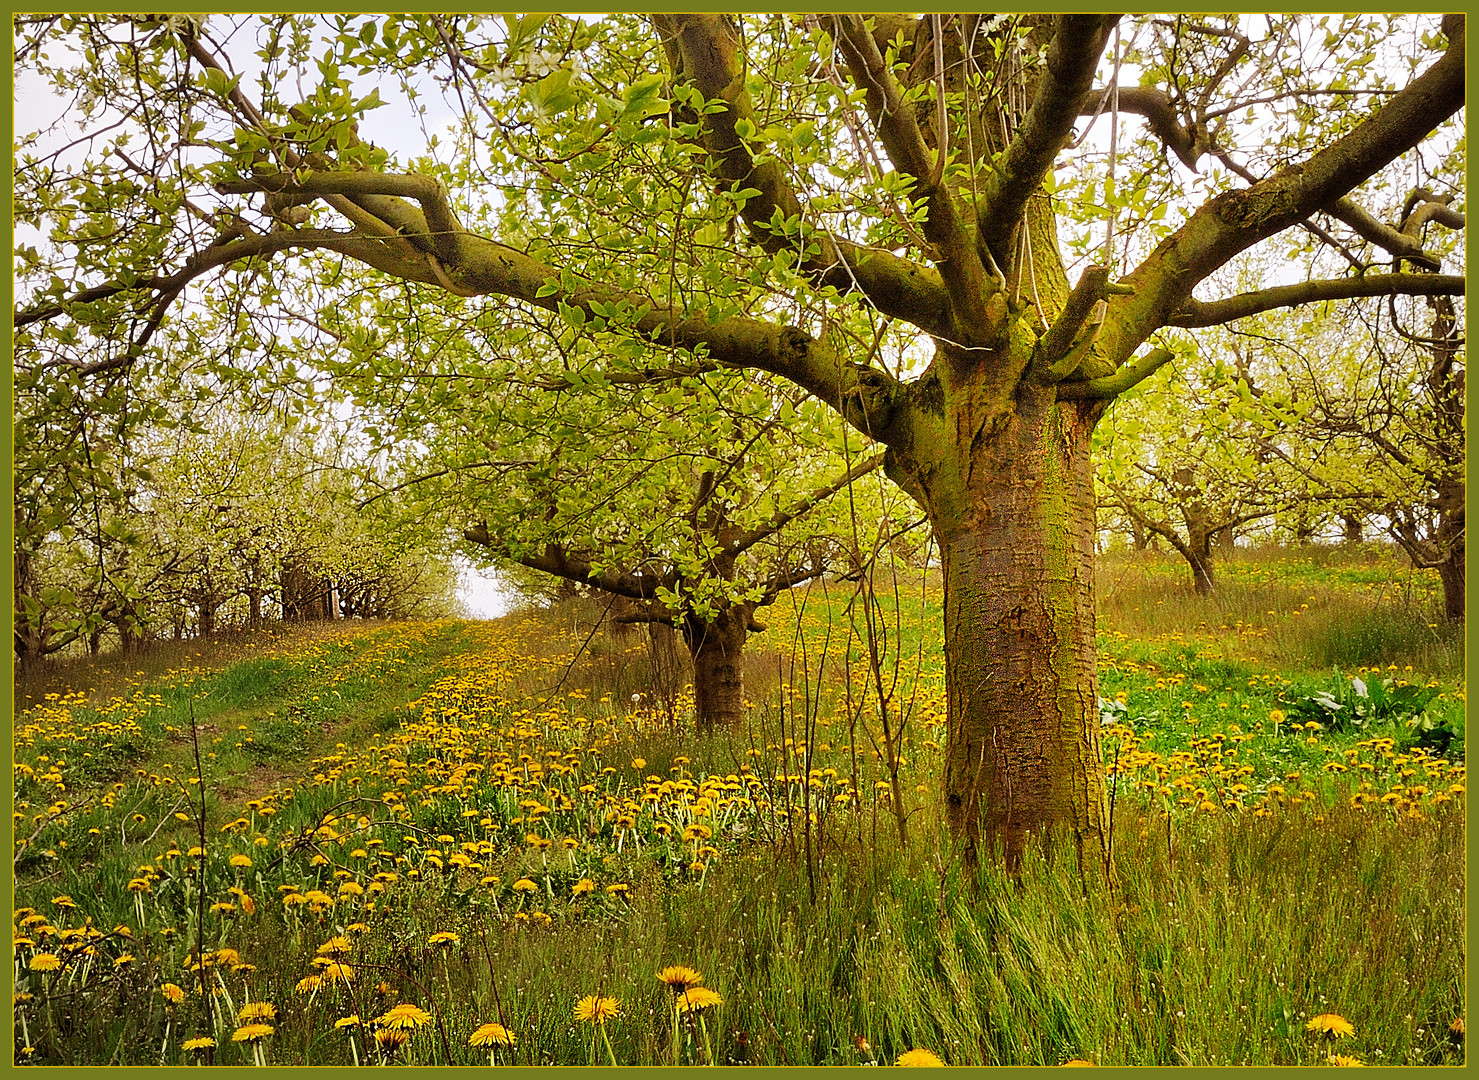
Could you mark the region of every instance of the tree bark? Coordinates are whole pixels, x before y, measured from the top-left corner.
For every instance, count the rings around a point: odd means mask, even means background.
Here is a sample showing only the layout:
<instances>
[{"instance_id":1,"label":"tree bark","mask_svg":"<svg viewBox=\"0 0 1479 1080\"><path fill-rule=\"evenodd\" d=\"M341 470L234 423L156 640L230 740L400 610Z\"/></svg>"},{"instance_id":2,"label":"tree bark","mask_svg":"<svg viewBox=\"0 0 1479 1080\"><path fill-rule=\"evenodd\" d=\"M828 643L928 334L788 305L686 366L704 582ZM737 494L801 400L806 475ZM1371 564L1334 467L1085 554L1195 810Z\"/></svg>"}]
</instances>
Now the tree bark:
<instances>
[{"instance_id":1,"label":"tree bark","mask_svg":"<svg viewBox=\"0 0 1479 1080\"><path fill-rule=\"evenodd\" d=\"M969 865L999 850L1007 868L1015 873L1030 843L1041 839L1050 850L1070 845L1084 879L1100 879L1109 872L1105 791L1100 757L1093 585L1094 493L1088 440L1101 409L1095 404L1054 403L1052 388L1019 387L1012 410L985 418L971 415L983 397L968 392L946 407L941 426L976 432L955 442L929 440L932 461L900 459L890 471L928 510L941 551L945 582L945 659L949 722L944 787L947 821Z\"/></svg>"},{"instance_id":2,"label":"tree bark","mask_svg":"<svg viewBox=\"0 0 1479 1080\"><path fill-rule=\"evenodd\" d=\"M690 614L684 621L682 631L693 661L696 722L699 733L738 729L745 719L743 688L743 657L751 611L747 605L736 605L726 609L709 621Z\"/></svg>"},{"instance_id":3,"label":"tree bark","mask_svg":"<svg viewBox=\"0 0 1479 1080\"><path fill-rule=\"evenodd\" d=\"M1200 596L1212 595L1215 590L1215 577L1213 564L1212 543L1214 533L1203 528L1189 528L1188 535L1189 542L1185 554L1191 570L1194 592Z\"/></svg>"}]
</instances>

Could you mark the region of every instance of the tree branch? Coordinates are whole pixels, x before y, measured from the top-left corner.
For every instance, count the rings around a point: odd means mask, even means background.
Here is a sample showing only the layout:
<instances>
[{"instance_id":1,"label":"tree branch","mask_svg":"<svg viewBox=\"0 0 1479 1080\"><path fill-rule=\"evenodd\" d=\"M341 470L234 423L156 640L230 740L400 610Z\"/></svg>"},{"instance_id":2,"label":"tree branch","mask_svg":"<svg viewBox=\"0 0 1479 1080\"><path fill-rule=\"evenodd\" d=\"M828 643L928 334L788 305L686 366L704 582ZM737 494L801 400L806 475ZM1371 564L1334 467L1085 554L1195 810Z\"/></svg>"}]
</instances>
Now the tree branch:
<instances>
[{"instance_id":1,"label":"tree branch","mask_svg":"<svg viewBox=\"0 0 1479 1080\"><path fill-rule=\"evenodd\" d=\"M880 467L884 462L885 454L879 454L870 459L863 461L829 483L815 490L791 506L779 512L762 524L732 539L729 545L730 557L736 557L756 544L779 531L792 521L805 514L854 481Z\"/></svg>"},{"instance_id":2,"label":"tree branch","mask_svg":"<svg viewBox=\"0 0 1479 1080\"><path fill-rule=\"evenodd\" d=\"M1422 296L1445 295L1465 295L1465 277L1424 273L1399 274L1369 274L1356 277L1309 281L1251 292L1212 302L1189 300L1168 320L1168 325L1187 328L1197 328L1219 325L1282 307L1369 296L1407 295Z\"/></svg>"},{"instance_id":3,"label":"tree branch","mask_svg":"<svg viewBox=\"0 0 1479 1080\"><path fill-rule=\"evenodd\" d=\"M1043 179L1072 133L1073 125L1089 96L1095 70L1119 15L1062 15L1048 52L1045 69L1032 104L997 167L981 188L978 241L998 256L1005 254L1006 245L1019 223L1030 198L1040 190Z\"/></svg>"},{"instance_id":4,"label":"tree branch","mask_svg":"<svg viewBox=\"0 0 1479 1080\"><path fill-rule=\"evenodd\" d=\"M1089 380L1059 383L1057 397L1061 400L1106 399L1115 397L1147 378L1166 363L1174 359L1174 353L1164 348L1154 350L1142 357L1125 364L1112 375Z\"/></svg>"},{"instance_id":5,"label":"tree branch","mask_svg":"<svg viewBox=\"0 0 1479 1080\"><path fill-rule=\"evenodd\" d=\"M770 254L795 247L797 242L771 227L774 216L806 222L802 206L776 159L757 164L746 141L736 129L742 121L758 127L745 82L740 42L731 22L719 15L688 15L657 15L653 17L674 67L674 80L689 79L706 100L724 101L726 109L701 115L705 145L714 159L717 172L731 190L750 188L759 192L746 200L740 211L755 242ZM950 326L948 300L943 282L935 272L882 250L868 249L820 231L803 233L804 240L818 244L819 252L803 258L799 267L820 285L830 285L845 293L859 288L883 314L904 319L930 333L949 334Z\"/></svg>"},{"instance_id":6,"label":"tree branch","mask_svg":"<svg viewBox=\"0 0 1479 1080\"><path fill-rule=\"evenodd\" d=\"M1110 302L1110 318L1100 336L1099 350L1108 362L1117 364L1183 307L1197 284L1234 256L1336 202L1376 172L1421 142L1432 130L1464 106L1464 17L1444 16L1450 42L1442 57L1350 132L1305 161L1284 168L1244 190L1224 193L1209 200L1179 229L1159 245L1124 281L1138 291L1135 298Z\"/></svg>"},{"instance_id":7,"label":"tree branch","mask_svg":"<svg viewBox=\"0 0 1479 1080\"><path fill-rule=\"evenodd\" d=\"M658 587L671 587L672 581L665 577L606 571L595 571L587 557L569 555L561 546L551 543L541 555L506 555L510 560L523 566L574 582L587 585L600 590L638 600L654 600ZM463 537L470 542L497 550L500 546L484 522L464 530Z\"/></svg>"},{"instance_id":8,"label":"tree branch","mask_svg":"<svg viewBox=\"0 0 1479 1080\"><path fill-rule=\"evenodd\" d=\"M867 30L862 15L834 15L838 44L853 82L864 90L868 112L888 157L898 170L915 180L915 193L926 201L925 237L934 247L933 257L949 295L955 323L952 335L960 337L962 328L975 322L988 294L997 290L999 283L991 284L947 184L941 183L943 147L932 155L915 118L914 110L904 102L901 88L888 67L873 35Z\"/></svg>"}]
</instances>

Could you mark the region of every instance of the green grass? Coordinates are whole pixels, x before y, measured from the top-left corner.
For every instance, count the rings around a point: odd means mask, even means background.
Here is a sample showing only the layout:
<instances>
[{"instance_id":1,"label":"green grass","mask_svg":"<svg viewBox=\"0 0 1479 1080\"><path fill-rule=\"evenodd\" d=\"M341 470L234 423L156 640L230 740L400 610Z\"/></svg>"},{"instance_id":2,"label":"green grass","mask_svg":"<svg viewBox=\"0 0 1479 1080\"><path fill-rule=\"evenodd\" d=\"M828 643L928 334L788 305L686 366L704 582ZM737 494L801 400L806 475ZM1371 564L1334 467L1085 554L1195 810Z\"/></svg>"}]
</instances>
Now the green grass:
<instances>
[{"instance_id":1,"label":"green grass","mask_svg":"<svg viewBox=\"0 0 1479 1080\"><path fill-rule=\"evenodd\" d=\"M1086 897L1073 873L1032 851L1020 879L964 874L938 824L939 594L916 583L889 600L899 703L913 701L903 779L910 830L901 848L878 783L883 768L862 737L854 760L840 683L858 647L847 635L847 590L833 586L778 603L750 658L751 729L700 739L627 702L653 673L643 635L599 633L575 656L599 608L587 603L499 623L379 625L237 640L226 653L130 659L145 676L75 664L67 674L91 694L43 700L18 718L17 839L17 917L18 1060L57 1064L187 1063L186 1037L212 1034L215 1064L248 1063L253 1051L231 1039L244 1000L271 1001L277 1013L263 1056L275 1064L487 1063L469 1033L496 1019L518 1036L496 1059L521 1064L605 1064L606 1042L571 1013L580 997L602 993L622 1002L605 1033L619 1062L806 1064L892 1063L903 1051L925 1047L953 1064L1316 1064L1327 1050L1305 1027L1314 1014L1339 1012L1356 1030L1335 1048L1371 1064L1459 1064L1464 1056L1448 1025L1464 1013L1463 672L1430 649L1424 671L1400 620L1410 614L1377 587L1380 563L1263 554L1224 569L1222 597L1193 601L1170 561L1101 565L1101 695L1114 704L1104 746L1114 779L1116 889ZM1436 684L1435 714L1460 725L1447 757L1405 749L1401 719L1379 730L1307 732L1269 715L1334 682L1319 640L1342 619L1371 633L1341 673ZM670 963L695 966L723 1001L676 1031L670 993L653 974ZM383 1016L397 1002L416 1002L433 1018L394 1051L377 1050L369 1027L334 1028L335 1018ZM299 992L320 945L339 934L351 938L352 985ZM212 1009L194 992L172 1006L160 988L196 986L196 942L214 956ZM207 854L191 854L200 837L190 712L202 728ZM797 715L808 695L823 699L813 721ZM449 948L428 941L439 930L460 935Z\"/></svg>"}]
</instances>

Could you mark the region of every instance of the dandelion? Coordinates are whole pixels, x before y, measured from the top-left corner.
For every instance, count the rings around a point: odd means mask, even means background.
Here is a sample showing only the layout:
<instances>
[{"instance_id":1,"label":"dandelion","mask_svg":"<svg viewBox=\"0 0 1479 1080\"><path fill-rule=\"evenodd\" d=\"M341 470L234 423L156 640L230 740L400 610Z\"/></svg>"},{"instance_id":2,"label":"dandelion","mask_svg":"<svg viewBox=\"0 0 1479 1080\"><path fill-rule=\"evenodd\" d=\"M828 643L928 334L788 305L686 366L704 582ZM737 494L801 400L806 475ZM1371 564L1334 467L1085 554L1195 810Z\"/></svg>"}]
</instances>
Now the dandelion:
<instances>
[{"instance_id":1,"label":"dandelion","mask_svg":"<svg viewBox=\"0 0 1479 1080\"><path fill-rule=\"evenodd\" d=\"M517 1038L500 1023L487 1023L482 1025L473 1032L469 1039L469 1045L477 1047L483 1047L500 1045L511 1046L515 1044Z\"/></svg>"},{"instance_id":2,"label":"dandelion","mask_svg":"<svg viewBox=\"0 0 1479 1080\"><path fill-rule=\"evenodd\" d=\"M537 891L538 887L536 883L527 877L516 880L511 887L516 892L530 892Z\"/></svg>"},{"instance_id":3,"label":"dandelion","mask_svg":"<svg viewBox=\"0 0 1479 1080\"><path fill-rule=\"evenodd\" d=\"M171 982L167 982L161 988L161 993L169 1004L177 1004L182 1003L185 999L185 993L181 987Z\"/></svg>"},{"instance_id":4,"label":"dandelion","mask_svg":"<svg viewBox=\"0 0 1479 1080\"><path fill-rule=\"evenodd\" d=\"M259 1066L265 1066L265 1057L261 1045L262 1040L273 1034L274 1028L269 1024L260 1022L247 1024L235 1030L232 1036L233 1042L247 1043L251 1046L255 1064Z\"/></svg>"},{"instance_id":5,"label":"dandelion","mask_svg":"<svg viewBox=\"0 0 1479 1080\"><path fill-rule=\"evenodd\" d=\"M436 947L449 947L454 944L459 943L461 939L459 935L450 931L443 931L432 934L428 941L428 945Z\"/></svg>"},{"instance_id":6,"label":"dandelion","mask_svg":"<svg viewBox=\"0 0 1479 1080\"><path fill-rule=\"evenodd\" d=\"M356 1014L352 1014L335 1021L334 1025L336 1029L341 1030L357 1027L360 1023L360 1017Z\"/></svg>"},{"instance_id":7,"label":"dandelion","mask_svg":"<svg viewBox=\"0 0 1479 1080\"><path fill-rule=\"evenodd\" d=\"M1331 1054L1327 1058L1327 1063L1332 1066L1342 1066L1346 1067L1357 1066L1362 1066L1365 1064L1353 1055Z\"/></svg>"},{"instance_id":8,"label":"dandelion","mask_svg":"<svg viewBox=\"0 0 1479 1080\"><path fill-rule=\"evenodd\" d=\"M578 896L588 894L594 891L596 887L594 881L589 878L583 878L572 885L572 894Z\"/></svg>"},{"instance_id":9,"label":"dandelion","mask_svg":"<svg viewBox=\"0 0 1479 1080\"><path fill-rule=\"evenodd\" d=\"M908 1051L900 1055L896 1062L896 1066L931 1067L939 1067L945 1064L936 1054L929 1050L916 1048Z\"/></svg>"},{"instance_id":10,"label":"dandelion","mask_svg":"<svg viewBox=\"0 0 1479 1080\"><path fill-rule=\"evenodd\" d=\"M373 1022L379 1027L395 1030L411 1030L425 1025L431 1021L431 1015L415 1004L403 1002L394 1006L388 1011Z\"/></svg>"},{"instance_id":11,"label":"dandelion","mask_svg":"<svg viewBox=\"0 0 1479 1080\"><path fill-rule=\"evenodd\" d=\"M347 985L354 980L354 970L349 965L338 962L331 962L323 968L321 974L322 978L332 984L341 981Z\"/></svg>"},{"instance_id":12,"label":"dandelion","mask_svg":"<svg viewBox=\"0 0 1479 1080\"><path fill-rule=\"evenodd\" d=\"M619 1015L621 1003L614 997L595 995L590 995L581 999L574 1008L574 1016L577 1021L590 1023L598 1030L607 1050L610 1062L613 1066L617 1065L614 1052L605 1029L606 1021Z\"/></svg>"},{"instance_id":13,"label":"dandelion","mask_svg":"<svg viewBox=\"0 0 1479 1080\"><path fill-rule=\"evenodd\" d=\"M208 1036L197 1036L184 1041L181 1045L182 1049L196 1054L215 1047L216 1043L215 1038Z\"/></svg>"},{"instance_id":14,"label":"dandelion","mask_svg":"<svg viewBox=\"0 0 1479 1080\"><path fill-rule=\"evenodd\" d=\"M244 854L235 854L230 857L229 864L231 867L240 869L249 868L253 865L251 858Z\"/></svg>"},{"instance_id":15,"label":"dandelion","mask_svg":"<svg viewBox=\"0 0 1479 1080\"><path fill-rule=\"evenodd\" d=\"M316 992L320 989L321 983L321 976L314 974L305 977L298 982L295 987L295 992L302 994L311 994Z\"/></svg>"},{"instance_id":16,"label":"dandelion","mask_svg":"<svg viewBox=\"0 0 1479 1080\"><path fill-rule=\"evenodd\" d=\"M337 936L331 938L316 949L317 955L332 957L341 957L346 956L353 950L353 944L347 936Z\"/></svg>"},{"instance_id":17,"label":"dandelion","mask_svg":"<svg viewBox=\"0 0 1479 1080\"><path fill-rule=\"evenodd\" d=\"M1073 1058L1063 1063L1063 1067L1076 1066L1095 1066L1094 1062L1083 1059Z\"/></svg>"},{"instance_id":18,"label":"dandelion","mask_svg":"<svg viewBox=\"0 0 1479 1080\"><path fill-rule=\"evenodd\" d=\"M54 953L42 952L32 957L28 965L31 970L41 972L47 972L59 970L62 966L60 959Z\"/></svg>"},{"instance_id":19,"label":"dandelion","mask_svg":"<svg viewBox=\"0 0 1479 1080\"><path fill-rule=\"evenodd\" d=\"M277 1019L277 1010L270 1002L260 1001L245 1003L238 1014L238 1021L244 1024L260 1023Z\"/></svg>"},{"instance_id":20,"label":"dandelion","mask_svg":"<svg viewBox=\"0 0 1479 1080\"><path fill-rule=\"evenodd\" d=\"M489 1064L494 1066L497 1047L501 1046L512 1047L517 1038L500 1023L485 1023L475 1030L469 1038L469 1046L489 1048Z\"/></svg>"},{"instance_id":21,"label":"dandelion","mask_svg":"<svg viewBox=\"0 0 1479 1080\"><path fill-rule=\"evenodd\" d=\"M381 1027L374 1031L374 1036L377 1046L388 1055L392 1055L409 1041L409 1036L406 1030L395 1028Z\"/></svg>"},{"instance_id":22,"label":"dandelion","mask_svg":"<svg viewBox=\"0 0 1479 1080\"><path fill-rule=\"evenodd\" d=\"M711 989L700 986L695 986L684 991L677 999L676 1006L681 1012L696 1012L720 1004L723 998Z\"/></svg>"},{"instance_id":23,"label":"dandelion","mask_svg":"<svg viewBox=\"0 0 1479 1080\"><path fill-rule=\"evenodd\" d=\"M1306 1025L1306 1029L1319 1035L1326 1040L1332 1040L1354 1034L1354 1027L1345 1019L1338 1014L1326 1013L1312 1017Z\"/></svg>"},{"instance_id":24,"label":"dandelion","mask_svg":"<svg viewBox=\"0 0 1479 1080\"><path fill-rule=\"evenodd\" d=\"M694 969L681 965L668 966L657 973L655 977L664 983L676 994L681 994L691 987L696 987L702 983L702 975Z\"/></svg>"},{"instance_id":25,"label":"dandelion","mask_svg":"<svg viewBox=\"0 0 1479 1080\"><path fill-rule=\"evenodd\" d=\"M575 1007L574 1014L576 1021L587 1022L597 1025L603 1025L606 1021L619 1015L620 1005L619 1000L613 997L590 995L581 999Z\"/></svg>"}]
</instances>

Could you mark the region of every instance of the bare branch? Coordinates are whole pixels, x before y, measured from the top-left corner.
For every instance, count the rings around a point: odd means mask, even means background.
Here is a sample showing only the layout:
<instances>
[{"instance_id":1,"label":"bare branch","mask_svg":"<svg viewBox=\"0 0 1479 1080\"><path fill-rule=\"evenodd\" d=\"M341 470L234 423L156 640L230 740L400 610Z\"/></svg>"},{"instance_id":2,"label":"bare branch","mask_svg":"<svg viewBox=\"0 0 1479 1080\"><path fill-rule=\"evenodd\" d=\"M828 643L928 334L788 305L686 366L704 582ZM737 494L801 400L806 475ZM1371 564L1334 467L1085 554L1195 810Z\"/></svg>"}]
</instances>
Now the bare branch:
<instances>
[{"instance_id":1,"label":"bare branch","mask_svg":"<svg viewBox=\"0 0 1479 1080\"><path fill-rule=\"evenodd\" d=\"M1417 145L1435 128L1464 106L1464 16L1444 17L1450 43L1441 58L1347 134L1302 163L1290 165L1245 190L1225 193L1207 201L1186 223L1163 242L1124 281L1138 289L1135 298L1111 303L1110 317L1100 337L1099 350L1113 364L1127 356L1157 328L1167 324L1184 305L1198 283L1237 254L1330 206L1393 160Z\"/></svg>"},{"instance_id":2,"label":"bare branch","mask_svg":"<svg viewBox=\"0 0 1479 1080\"><path fill-rule=\"evenodd\" d=\"M1461 276L1420 273L1368 274L1355 277L1308 281L1292 285L1275 287L1242 294L1218 301L1207 302L1188 300L1168 321L1168 325L1189 328L1214 326L1282 307L1370 296L1412 295L1416 296L1465 295L1465 278Z\"/></svg>"},{"instance_id":3,"label":"bare branch","mask_svg":"<svg viewBox=\"0 0 1479 1080\"><path fill-rule=\"evenodd\" d=\"M868 112L886 152L897 169L915 181L915 193L926 200L925 236L933 248L932 255L950 298L953 320L950 335L958 339L979 335L980 315L991 312L983 302L1005 284L991 279L947 184L942 182L946 147L942 145L932 154L916 121L914 110L903 101L903 92L860 15L834 15L839 47L855 84L863 88ZM994 336L997 326L986 326L987 338Z\"/></svg>"}]
</instances>

